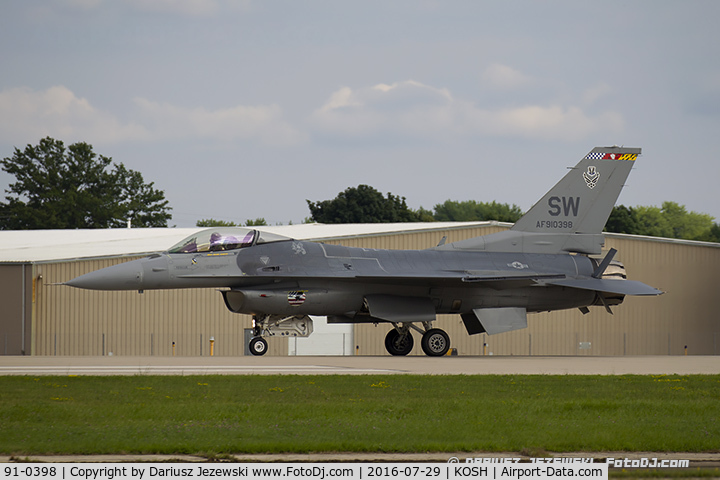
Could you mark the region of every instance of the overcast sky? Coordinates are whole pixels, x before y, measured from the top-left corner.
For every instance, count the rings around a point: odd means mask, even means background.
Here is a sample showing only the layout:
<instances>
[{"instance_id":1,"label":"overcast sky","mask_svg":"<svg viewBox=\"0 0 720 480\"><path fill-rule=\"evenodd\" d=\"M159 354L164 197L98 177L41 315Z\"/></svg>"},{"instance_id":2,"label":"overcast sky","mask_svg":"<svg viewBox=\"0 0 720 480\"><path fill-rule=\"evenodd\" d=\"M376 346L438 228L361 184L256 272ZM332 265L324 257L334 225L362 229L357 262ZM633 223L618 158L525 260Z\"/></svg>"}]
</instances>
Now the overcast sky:
<instances>
[{"instance_id":1,"label":"overcast sky","mask_svg":"<svg viewBox=\"0 0 720 480\"><path fill-rule=\"evenodd\" d=\"M80 140L92 144L95 151L138 171L164 191L174 211L170 224L188 228L204 217L240 222L262 216L270 223L299 223L310 214L305 200L329 200L347 188L365 184L406 198L410 208L431 207L448 199L515 203L525 211L594 146L625 145L644 149L618 202L627 205L658 205L667 199L720 219L720 155L720 1L403 1L57 0L0 2L0 158L48 135L69 144ZM12 178L0 172L0 184L4 189Z\"/></svg>"}]
</instances>

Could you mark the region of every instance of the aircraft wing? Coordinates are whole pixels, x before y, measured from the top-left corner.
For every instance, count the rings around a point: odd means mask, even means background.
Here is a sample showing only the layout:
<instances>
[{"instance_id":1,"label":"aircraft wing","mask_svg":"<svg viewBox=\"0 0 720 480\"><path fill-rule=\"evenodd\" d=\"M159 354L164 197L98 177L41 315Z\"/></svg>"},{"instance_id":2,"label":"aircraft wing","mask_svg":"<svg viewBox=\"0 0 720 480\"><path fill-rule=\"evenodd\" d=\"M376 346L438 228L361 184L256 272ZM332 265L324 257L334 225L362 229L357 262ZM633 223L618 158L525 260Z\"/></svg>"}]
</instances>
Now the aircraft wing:
<instances>
[{"instance_id":1,"label":"aircraft wing","mask_svg":"<svg viewBox=\"0 0 720 480\"><path fill-rule=\"evenodd\" d=\"M585 278L566 278L547 281L548 284L601 292L626 295L637 295L641 296L658 295L665 293L661 291L638 281L628 280L607 279Z\"/></svg>"},{"instance_id":2,"label":"aircraft wing","mask_svg":"<svg viewBox=\"0 0 720 480\"><path fill-rule=\"evenodd\" d=\"M419 271L414 274L403 273L398 275L387 274L359 275L353 272L345 272L341 275L330 271L325 275L312 274L308 275L289 272L276 272L272 274L250 275L242 275L218 273L214 274L192 274L177 276L186 279L213 279L226 278L247 285L270 283L276 280L332 280L347 282L363 282L385 284L396 284L400 283L412 285L441 284L476 284L498 289L544 284L616 294L645 296L660 295L664 292L638 281L629 280L599 279L589 277L581 278L569 278L565 274L524 272L514 272L489 270L487 271Z\"/></svg>"},{"instance_id":3,"label":"aircraft wing","mask_svg":"<svg viewBox=\"0 0 720 480\"><path fill-rule=\"evenodd\" d=\"M211 274L204 273L200 274L196 273L176 276L177 278L190 279L213 279L226 278L236 280L240 283L252 284L256 282L264 283L279 280L334 280L348 282L362 282L386 284L395 284L399 283L419 285L424 284L447 284L451 283L462 284L484 283L491 287L500 283L511 282L515 284L532 285L542 281L566 279L566 274L523 272L513 272L497 270L477 271L457 271L453 270L425 271L420 270L415 273L404 272L399 274L380 273L374 274L360 274L346 271L341 273L329 271L324 273L299 274L295 272L274 272L270 274L248 275L241 275L219 272Z\"/></svg>"}]
</instances>

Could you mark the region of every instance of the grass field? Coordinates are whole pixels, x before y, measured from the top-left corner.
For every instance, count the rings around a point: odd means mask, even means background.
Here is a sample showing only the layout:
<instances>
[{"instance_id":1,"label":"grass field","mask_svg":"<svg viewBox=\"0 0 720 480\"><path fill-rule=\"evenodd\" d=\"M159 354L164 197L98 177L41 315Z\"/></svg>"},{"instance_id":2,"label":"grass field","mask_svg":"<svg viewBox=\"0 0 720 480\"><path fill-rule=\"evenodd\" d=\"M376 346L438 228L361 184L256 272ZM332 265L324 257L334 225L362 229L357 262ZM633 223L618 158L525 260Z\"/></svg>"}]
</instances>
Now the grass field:
<instances>
[{"instance_id":1,"label":"grass field","mask_svg":"<svg viewBox=\"0 0 720 480\"><path fill-rule=\"evenodd\" d=\"M73 377L0 377L0 452L11 455L41 454L156 453L218 453L358 451L384 452L467 451L634 451L702 452L720 450L720 376L393 376L191 376Z\"/></svg>"}]
</instances>

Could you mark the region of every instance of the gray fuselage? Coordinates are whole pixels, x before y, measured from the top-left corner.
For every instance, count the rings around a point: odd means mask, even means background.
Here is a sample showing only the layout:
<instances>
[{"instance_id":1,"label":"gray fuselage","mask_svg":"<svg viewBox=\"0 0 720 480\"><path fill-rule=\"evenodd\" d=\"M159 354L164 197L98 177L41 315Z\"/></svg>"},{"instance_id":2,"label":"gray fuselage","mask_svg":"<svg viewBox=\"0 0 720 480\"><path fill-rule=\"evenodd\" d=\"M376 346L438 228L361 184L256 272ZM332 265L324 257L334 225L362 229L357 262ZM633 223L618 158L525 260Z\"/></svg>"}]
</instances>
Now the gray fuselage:
<instances>
[{"instance_id":1,"label":"gray fuselage","mask_svg":"<svg viewBox=\"0 0 720 480\"><path fill-rule=\"evenodd\" d=\"M545 284L540 280L529 280L526 276L561 275L568 277L590 276L596 266L593 260L582 255L472 252L433 249L423 250L385 250L348 247L287 240L224 251L158 254L89 274L72 281L81 288L135 290L210 287L230 289L224 295L228 308L237 313L260 315L337 315L360 321L373 321L365 316L364 299L369 295L387 295L430 299L437 313L464 313L476 308L521 307L530 312L557 310L592 305L595 301L595 292Z\"/></svg>"}]
</instances>

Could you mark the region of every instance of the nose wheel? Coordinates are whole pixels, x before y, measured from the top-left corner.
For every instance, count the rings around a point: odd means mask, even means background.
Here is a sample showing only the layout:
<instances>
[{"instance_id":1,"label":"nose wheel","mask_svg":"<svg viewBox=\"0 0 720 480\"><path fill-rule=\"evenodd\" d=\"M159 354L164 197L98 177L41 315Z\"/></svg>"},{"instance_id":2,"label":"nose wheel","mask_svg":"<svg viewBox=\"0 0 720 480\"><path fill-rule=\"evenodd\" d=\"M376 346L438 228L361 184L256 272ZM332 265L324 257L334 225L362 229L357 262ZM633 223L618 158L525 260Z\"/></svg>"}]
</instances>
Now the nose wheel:
<instances>
[{"instance_id":1,"label":"nose wheel","mask_svg":"<svg viewBox=\"0 0 720 480\"><path fill-rule=\"evenodd\" d=\"M261 337L255 337L251 339L249 345L249 349L252 355L258 356L262 356L266 353L268 349L268 345L266 341Z\"/></svg>"}]
</instances>

